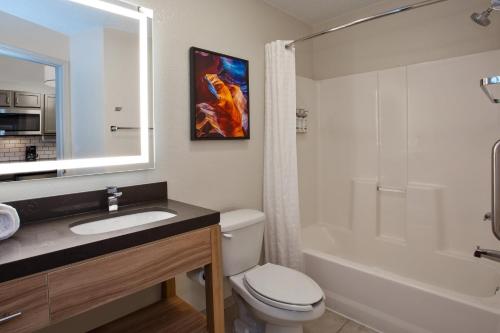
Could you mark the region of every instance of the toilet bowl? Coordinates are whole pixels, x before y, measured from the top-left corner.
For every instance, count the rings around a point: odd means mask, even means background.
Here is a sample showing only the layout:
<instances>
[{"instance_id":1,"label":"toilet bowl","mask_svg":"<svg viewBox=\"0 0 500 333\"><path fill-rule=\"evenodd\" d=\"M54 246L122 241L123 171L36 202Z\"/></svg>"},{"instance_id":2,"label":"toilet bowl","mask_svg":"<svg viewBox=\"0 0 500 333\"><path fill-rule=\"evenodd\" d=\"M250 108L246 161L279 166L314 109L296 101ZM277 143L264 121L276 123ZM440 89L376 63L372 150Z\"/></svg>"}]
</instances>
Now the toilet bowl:
<instances>
[{"instance_id":1,"label":"toilet bowl","mask_svg":"<svg viewBox=\"0 0 500 333\"><path fill-rule=\"evenodd\" d=\"M264 213L255 210L243 209L221 214L222 250L223 267L224 275L228 277L234 292L238 295L239 309L240 314L237 320L240 326L246 324L248 333L303 333L303 323L319 318L325 312L324 295L320 287L310 278L301 272L285 267L268 263L262 266L258 265L262 246L264 227Z\"/></svg>"}]
</instances>

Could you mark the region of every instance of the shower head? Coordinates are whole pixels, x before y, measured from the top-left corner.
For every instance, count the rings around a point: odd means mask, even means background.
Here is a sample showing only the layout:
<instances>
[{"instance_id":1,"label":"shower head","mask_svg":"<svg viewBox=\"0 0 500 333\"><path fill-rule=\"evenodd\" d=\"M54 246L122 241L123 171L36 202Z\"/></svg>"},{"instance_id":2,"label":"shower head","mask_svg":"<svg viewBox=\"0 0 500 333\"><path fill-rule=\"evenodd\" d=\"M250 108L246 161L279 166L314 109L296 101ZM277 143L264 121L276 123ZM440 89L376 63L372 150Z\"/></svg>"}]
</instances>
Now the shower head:
<instances>
[{"instance_id":1,"label":"shower head","mask_svg":"<svg viewBox=\"0 0 500 333\"><path fill-rule=\"evenodd\" d=\"M490 14L495 10L500 10L500 0L491 0L491 4L489 8L481 13L474 13L471 15L471 19L476 23L484 27L488 26L491 22L489 18Z\"/></svg>"},{"instance_id":2,"label":"shower head","mask_svg":"<svg viewBox=\"0 0 500 333\"><path fill-rule=\"evenodd\" d=\"M491 22L489 18L490 15L493 10L491 7L481 13L474 13L471 15L471 19L476 23L484 27L488 26Z\"/></svg>"}]
</instances>

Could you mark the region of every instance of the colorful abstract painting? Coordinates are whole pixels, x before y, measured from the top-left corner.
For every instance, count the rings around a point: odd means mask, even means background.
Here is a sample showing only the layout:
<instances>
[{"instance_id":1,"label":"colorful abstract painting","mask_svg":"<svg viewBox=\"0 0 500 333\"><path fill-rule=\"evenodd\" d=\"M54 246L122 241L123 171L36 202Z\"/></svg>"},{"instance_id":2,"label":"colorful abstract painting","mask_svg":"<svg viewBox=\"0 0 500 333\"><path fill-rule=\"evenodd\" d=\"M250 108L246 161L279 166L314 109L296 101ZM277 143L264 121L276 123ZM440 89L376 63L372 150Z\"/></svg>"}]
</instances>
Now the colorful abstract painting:
<instances>
[{"instance_id":1,"label":"colorful abstract painting","mask_svg":"<svg viewBox=\"0 0 500 333\"><path fill-rule=\"evenodd\" d=\"M249 94L249 64L247 60L237 58L193 47L191 51L191 119L192 124L191 133L191 139L196 140L242 139L250 139Z\"/></svg>"}]
</instances>

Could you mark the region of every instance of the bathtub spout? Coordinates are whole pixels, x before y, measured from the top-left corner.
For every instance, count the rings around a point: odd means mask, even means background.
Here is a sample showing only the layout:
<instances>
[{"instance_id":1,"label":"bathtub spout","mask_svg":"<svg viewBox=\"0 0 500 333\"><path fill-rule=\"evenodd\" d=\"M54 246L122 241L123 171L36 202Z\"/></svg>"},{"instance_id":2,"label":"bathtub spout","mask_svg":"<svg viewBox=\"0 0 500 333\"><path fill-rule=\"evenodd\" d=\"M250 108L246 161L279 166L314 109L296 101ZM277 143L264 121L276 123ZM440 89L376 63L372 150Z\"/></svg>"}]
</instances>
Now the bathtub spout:
<instances>
[{"instance_id":1,"label":"bathtub spout","mask_svg":"<svg viewBox=\"0 0 500 333\"><path fill-rule=\"evenodd\" d=\"M500 251L484 249L482 249L478 246L475 252L474 251L474 256L478 258L485 258L493 261L500 262Z\"/></svg>"}]
</instances>

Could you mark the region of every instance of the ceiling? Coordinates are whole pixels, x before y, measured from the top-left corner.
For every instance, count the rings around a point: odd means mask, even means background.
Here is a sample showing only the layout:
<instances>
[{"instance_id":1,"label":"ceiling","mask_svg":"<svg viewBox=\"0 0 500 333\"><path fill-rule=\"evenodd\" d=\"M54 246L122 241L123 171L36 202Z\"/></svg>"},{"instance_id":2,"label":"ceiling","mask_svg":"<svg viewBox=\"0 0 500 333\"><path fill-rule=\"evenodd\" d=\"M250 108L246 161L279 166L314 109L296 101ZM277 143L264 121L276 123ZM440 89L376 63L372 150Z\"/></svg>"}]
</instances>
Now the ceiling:
<instances>
[{"instance_id":1,"label":"ceiling","mask_svg":"<svg viewBox=\"0 0 500 333\"><path fill-rule=\"evenodd\" d=\"M290 15L308 24L313 25L323 23L328 20L360 8L382 2L384 0L262 0L270 5L281 10Z\"/></svg>"}]
</instances>

